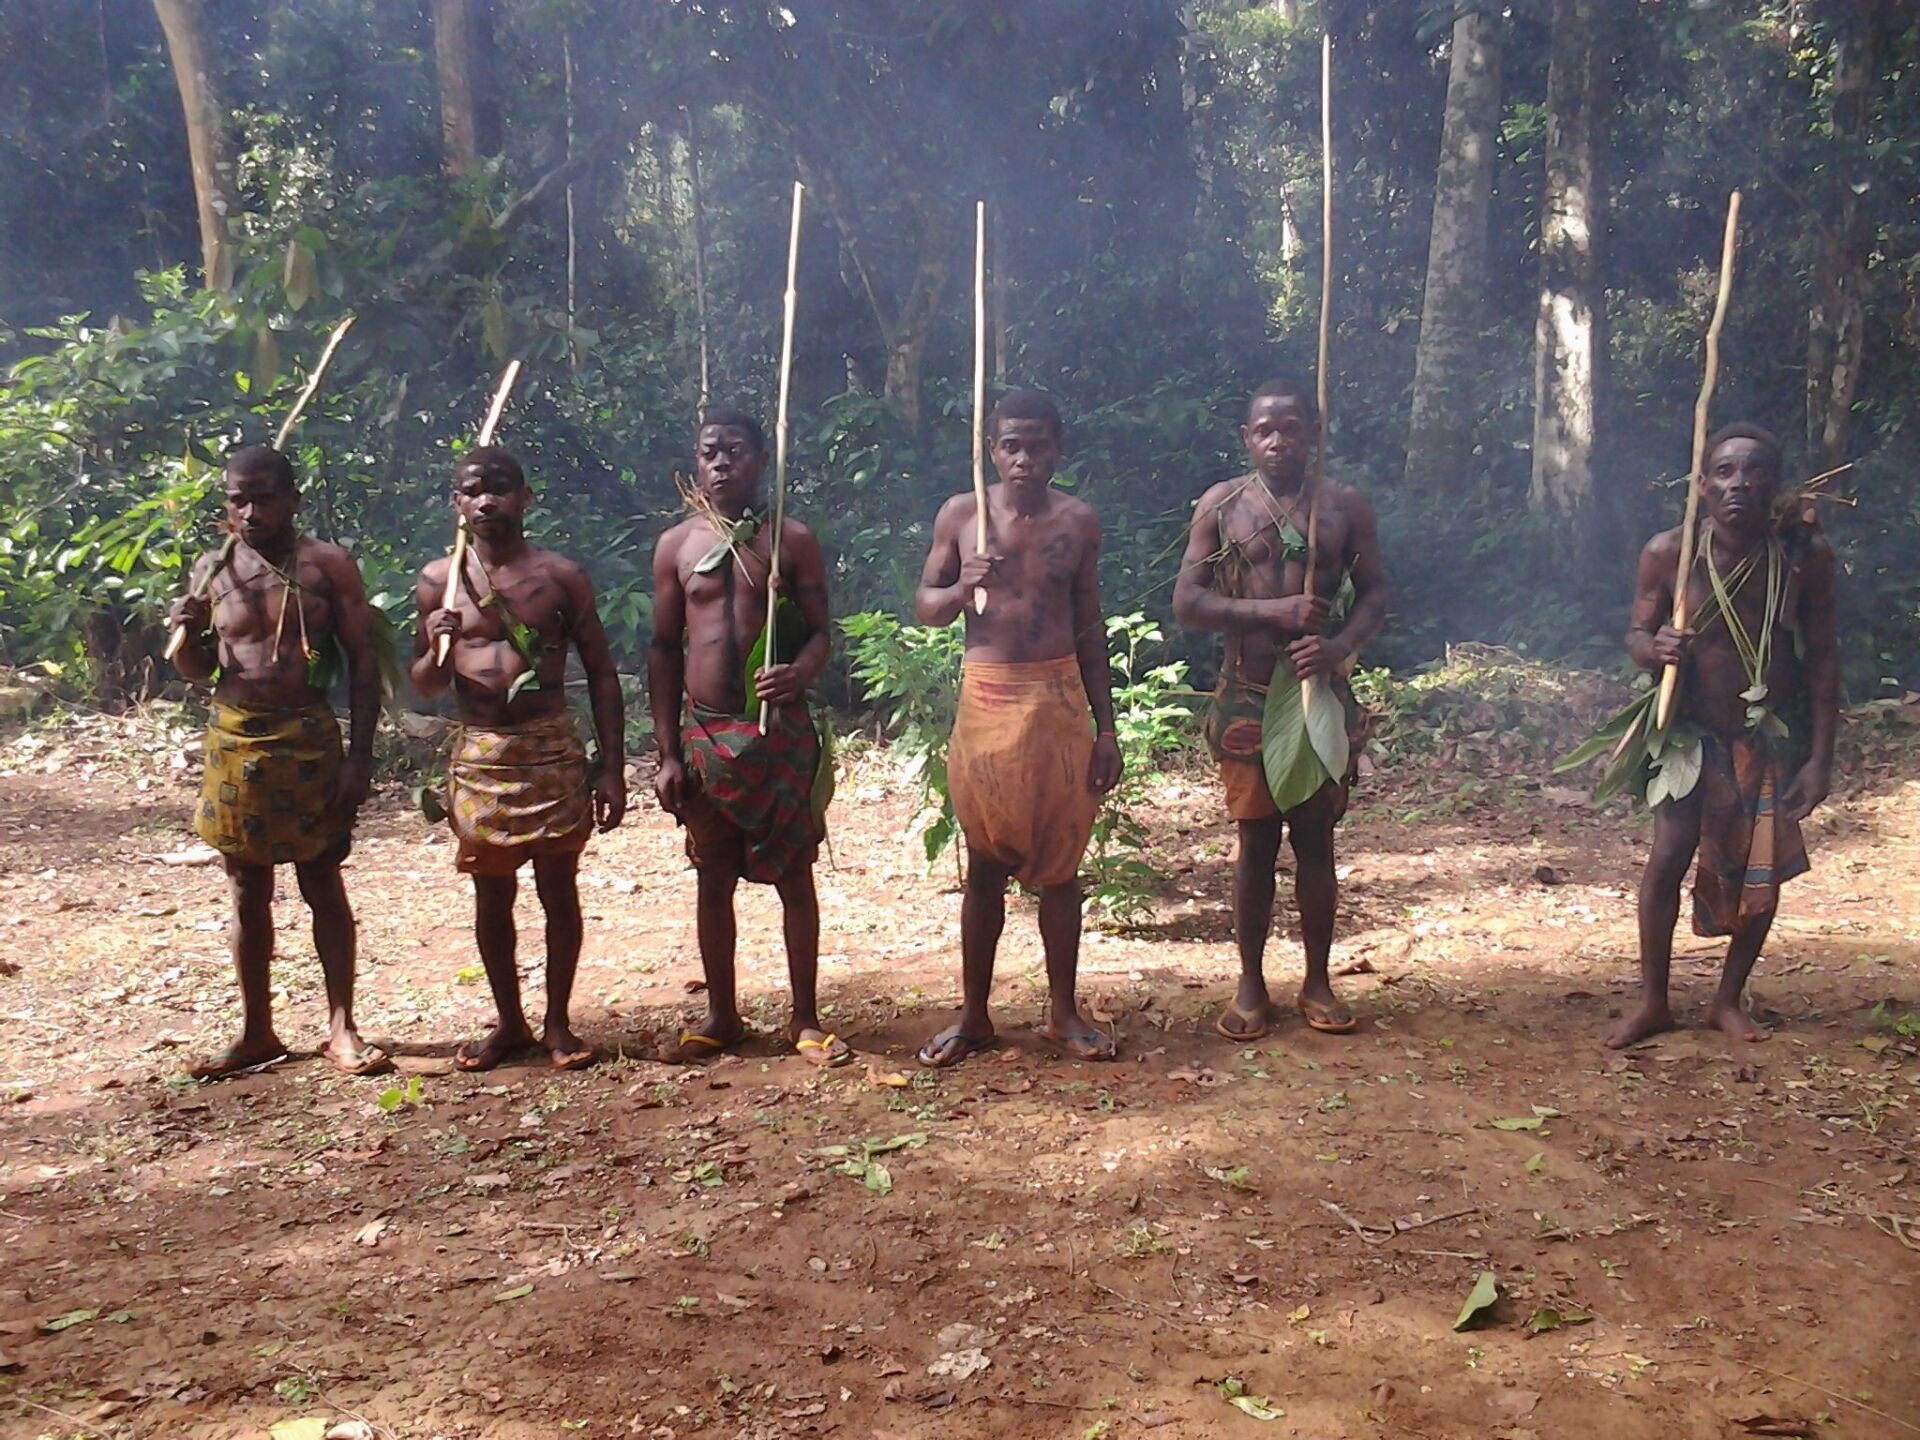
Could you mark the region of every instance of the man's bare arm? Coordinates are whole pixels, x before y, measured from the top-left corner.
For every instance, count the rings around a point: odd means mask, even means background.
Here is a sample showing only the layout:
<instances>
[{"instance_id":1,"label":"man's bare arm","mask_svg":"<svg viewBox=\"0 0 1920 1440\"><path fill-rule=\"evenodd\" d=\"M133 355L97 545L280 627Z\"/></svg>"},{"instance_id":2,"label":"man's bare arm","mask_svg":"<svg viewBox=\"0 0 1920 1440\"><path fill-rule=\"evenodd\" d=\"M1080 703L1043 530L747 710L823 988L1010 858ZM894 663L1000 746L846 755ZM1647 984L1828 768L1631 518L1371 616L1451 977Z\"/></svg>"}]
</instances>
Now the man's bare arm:
<instances>
[{"instance_id":1,"label":"man's bare arm","mask_svg":"<svg viewBox=\"0 0 1920 1440\"><path fill-rule=\"evenodd\" d=\"M1111 734L1114 729L1111 675L1099 595L1098 564L1102 535L1097 517L1088 509L1083 520L1082 555L1073 580L1072 596L1076 656L1083 684L1099 731Z\"/></svg>"},{"instance_id":2,"label":"man's bare arm","mask_svg":"<svg viewBox=\"0 0 1920 1440\"><path fill-rule=\"evenodd\" d=\"M581 567L568 563L558 576L568 601L570 633L586 675L595 728L604 769L624 773L624 703L617 668L589 577Z\"/></svg>"},{"instance_id":3,"label":"man's bare arm","mask_svg":"<svg viewBox=\"0 0 1920 1440\"><path fill-rule=\"evenodd\" d=\"M442 666L431 652L432 639L429 633L429 621L443 606L445 582L444 566L451 562L435 560L422 570L416 584L416 617L410 666L410 679L417 692L425 698L431 698L445 692L453 682L452 664Z\"/></svg>"},{"instance_id":4,"label":"man's bare arm","mask_svg":"<svg viewBox=\"0 0 1920 1440\"><path fill-rule=\"evenodd\" d=\"M962 563L959 541L961 521L962 497L955 496L944 503L936 518L932 543L925 563L915 602L916 617L923 626L946 627L964 611L967 600L966 588L960 584Z\"/></svg>"},{"instance_id":5,"label":"man's bare arm","mask_svg":"<svg viewBox=\"0 0 1920 1440\"><path fill-rule=\"evenodd\" d=\"M685 594L677 568L678 529L661 536L655 550L653 631L648 654L649 706L660 756L678 762L682 755L680 719L685 673Z\"/></svg>"},{"instance_id":6,"label":"man's bare arm","mask_svg":"<svg viewBox=\"0 0 1920 1440\"><path fill-rule=\"evenodd\" d=\"M195 564L191 572L188 591L170 610L169 631L176 625L183 625L187 634L173 661L180 676L191 682L204 683L211 679L218 664L218 644L216 636L212 645L205 642L212 627L212 604L204 593L198 599L192 598L203 586L210 592L217 554L204 554Z\"/></svg>"},{"instance_id":7,"label":"man's bare arm","mask_svg":"<svg viewBox=\"0 0 1920 1440\"><path fill-rule=\"evenodd\" d=\"M1669 621L1673 605L1673 580L1677 559L1668 537L1663 535L1651 540L1644 546L1639 559L1629 629L1625 638L1628 655L1639 668L1655 671L1662 669L1667 662L1661 658L1657 642L1661 631Z\"/></svg>"},{"instance_id":8,"label":"man's bare arm","mask_svg":"<svg viewBox=\"0 0 1920 1440\"><path fill-rule=\"evenodd\" d=\"M335 599L335 633L348 661L350 679L349 702L350 726L349 757L370 765L381 700L381 673L374 638L373 614L357 564L346 550L330 546L324 560L332 579Z\"/></svg>"}]
</instances>

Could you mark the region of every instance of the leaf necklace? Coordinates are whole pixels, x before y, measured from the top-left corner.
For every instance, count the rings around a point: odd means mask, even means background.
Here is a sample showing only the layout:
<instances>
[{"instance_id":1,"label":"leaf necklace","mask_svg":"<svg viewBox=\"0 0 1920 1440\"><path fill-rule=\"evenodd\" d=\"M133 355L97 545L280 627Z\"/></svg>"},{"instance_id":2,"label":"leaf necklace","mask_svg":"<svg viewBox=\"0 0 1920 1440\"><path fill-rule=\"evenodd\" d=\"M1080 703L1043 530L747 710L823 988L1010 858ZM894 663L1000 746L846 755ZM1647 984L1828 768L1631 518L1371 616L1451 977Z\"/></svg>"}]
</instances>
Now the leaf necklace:
<instances>
[{"instance_id":1,"label":"leaf necklace","mask_svg":"<svg viewBox=\"0 0 1920 1440\"><path fill-rule=\"evenodd\" d=\"M285 630L285 623L290 605L296 611L301 655L311 666L317 655L310 642L304 606L304 590L296 575L283 570L252 547L248 546L260 562L280 583L282 587L272 649L270 653L270 663L277 663ZM297 549L298 541L296 537L294 564L297 570Z\"/></svg>"},{"instance_id":2,"label":"leaf necklace","mask_svg":"<svg viewBox=\"0 0 1920 1440\"><path fill-rule=\"evenodd\" d=\"M1746 727L1783 738L1787 729L1767 707L1768 690L1766 682L1770 668L1774 631L1784 580L1781 548L1777 537L1770 533L1766 537L1765 606L1757 637L1751 634L1735 609L1732 591L1718 569L1711 531L1704 549L1707 574L1719 611L1750 683L1740 697L1747 702ZM1746 557L1750 575L1753 556Z\"/></svg>"}]
</instances>

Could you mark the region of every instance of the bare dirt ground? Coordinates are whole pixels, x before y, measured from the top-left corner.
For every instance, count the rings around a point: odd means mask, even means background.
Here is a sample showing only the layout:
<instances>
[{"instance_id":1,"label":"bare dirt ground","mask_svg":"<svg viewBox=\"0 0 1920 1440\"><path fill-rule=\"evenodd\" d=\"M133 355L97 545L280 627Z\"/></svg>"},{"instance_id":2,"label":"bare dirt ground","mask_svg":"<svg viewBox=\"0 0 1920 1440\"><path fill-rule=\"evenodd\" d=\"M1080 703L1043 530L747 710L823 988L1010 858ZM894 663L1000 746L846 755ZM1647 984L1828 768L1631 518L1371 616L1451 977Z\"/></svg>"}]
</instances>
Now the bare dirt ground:
<instances>
[{"instance_id":1,"label":"bare dirt ground","mask_svg":"<svg viewBox=\"0 0 1920 1440\"><path fill-rule=\"evenodd\" d=\"M1226 902L1230 834L1203 773L1158 781L1152 821L1176 881L1139 930L1087 938L1085 991L1123 1039L1119 1064L1069 1064L1031 1030L1044 991L1031 905L1012 906L998 985L1006 1050L934 1076L910 1059L957 993L958 902L948 868L928 876L906 831L915 795L873 754L842 779L832 868L823 866L824 992L863 1062L831 1074L806 1068L778 1039L784 984L773 896L742 890L743 988L765 1039L701 1071L639 1058L697 1007L691 876L643 781L628 826L591 847L583 870L589 931L576 1022L618 1057L581 1076L523 1066L479 1077L451 1073L450 1051L490 1016L446 839L387 792L364 822L348 879L362 922L361 1017L367 1034L403 1052L403 1080L345 1080L314 1059L214 1087L181 1078L188 1057L224 1045L235 1025L218 869L161 863L185 844L189 780L139 727L102 722L17 736L0 754L0 1019L0 1433L10 1436L319 1436L531 1436L1486 1437L1920 1434L1920 1168L1914 1163L1920 1044L1888 1023L1920 1007L1920 787L1895 760L1851 761L1843 795L1812 825L1816 872L1790 887L1756 990L1775 1039L1750 1048L1692 1029L1615 1056L1597 1040L1629 995L1642 823L1538 781L1474 785L1409 765L1377 775L1341 832L1345 908L1335 962L1366 1026L1343 1040L1284 1025L1256 1047L1233 1047L1210 1029L1233 984ZM323 1005L303 910L282 893L281 1031L291 1043L319 1041ZM1711 993L1718 950L1682 937L1675 1000L1691 1020ZM524 966L537 1018L541 942L531 887L522 896ZM1501 1296L1479 1329L1451 1328L1483 1271ZM1283 905L1271 965L1277 988L1294 972L1291 911Z\"/></svg>"}]
</instances>

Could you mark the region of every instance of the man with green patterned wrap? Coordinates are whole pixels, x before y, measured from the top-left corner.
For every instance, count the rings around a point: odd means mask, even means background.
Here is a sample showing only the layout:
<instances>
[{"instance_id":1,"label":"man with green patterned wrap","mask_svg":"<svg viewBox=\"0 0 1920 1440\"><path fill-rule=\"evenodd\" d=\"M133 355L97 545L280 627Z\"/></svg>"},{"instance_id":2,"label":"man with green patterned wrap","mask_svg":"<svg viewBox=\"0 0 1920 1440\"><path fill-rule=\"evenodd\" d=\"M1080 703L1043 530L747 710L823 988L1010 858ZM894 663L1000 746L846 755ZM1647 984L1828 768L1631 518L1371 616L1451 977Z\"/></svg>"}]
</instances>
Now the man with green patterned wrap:
<instances>
[{"instance_id":1,"label":"man with green patterned wrap","mask_svg":"<svg viewBox=\"0 0 1920 1440\"><path fill-rule=\"evenodd\" d=\"M1254 391L1240 435L1254 470L1210 488L1199 500L1174 594L1174 615L1184 625L1225 635L1225 660L1206 724L1209 746L1220 765L1229 811L1239 830L1234 875L1234 929L1242 968L1238 993L1215 1027L1225 1038L1244 1043L1265 1036L1275 1016L1262 969L1275 891L1275 867L1283 829L1294 853L1306 973L1296 1004L1311 1029L1348 1034L1357 1023L1331 989L1328 966L1338 898L1332 832L1342 814L1365 729L1345 683L1362 646L1376 634L1387 610L1388 590L1372 509L1357 491L1308 478L1322 423L1310 389L1300 381L1279 378ZM1329 686L1346 710L1346 761L1338 774L1296 796L1291 778L1268 775L1270 711L1287 711L1282 722L1298 733L1306 726L1294 698L1308 679ZM1351 580L1352 602L1337 635L1321 634L1345 582ZM1308 535L1312 533L1319 552L1308 567ZM1310 766L1318 761L1296 745L1295 752ZM1276 786L1287 793L1287 809L1276 800Z\"/></svg>"},{"instance_id":2,"label":"man with green patterned wrap","mask_svg":"<svg viewBox=\"0 0 1920 1440\"><path fill-rule=\"evenodd\" d=\"M654 632L648 662L649 696L661 761L654 785L660 802L687 830L687 853L698 874L697 927L710 1011L704 1025L681 1033L664 1057L678 1062L711 1058L746 1037L736 998L734 896L740 879L774 885L781 901L794 1004L789 1038L804 1060L830 1067L852 1059L850 1047L820 1026L816 1000L819 918L813 871L823 827L813 799L824 753L805 695L828 664L830 627L824 560L818 541L805 525L788 518L780 537L778 576L771 576L771 536L762 482L768 451L758 423L740 411L716 407L705 414L696 437L696 487L687 498L695 513L660 537L655 554ZM770 587L782 598L772 657L759 653Z\"/></svg>"}]
</instances>

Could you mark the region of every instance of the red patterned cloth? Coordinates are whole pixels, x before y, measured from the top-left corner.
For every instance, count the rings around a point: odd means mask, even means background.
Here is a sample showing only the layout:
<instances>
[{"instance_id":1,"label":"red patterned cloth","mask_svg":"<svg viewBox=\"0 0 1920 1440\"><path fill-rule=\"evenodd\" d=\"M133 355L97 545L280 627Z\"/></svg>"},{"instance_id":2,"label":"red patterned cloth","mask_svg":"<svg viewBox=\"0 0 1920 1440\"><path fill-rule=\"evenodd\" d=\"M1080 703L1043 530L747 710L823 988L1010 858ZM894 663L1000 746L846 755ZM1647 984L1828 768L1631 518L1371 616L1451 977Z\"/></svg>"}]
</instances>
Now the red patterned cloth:
<instances>
[{"instance_id":1,"label":"red patterned cloth","mask_svg":"<svg viewBox=\"0 0 1920 1440\"><path fill-rule=\"evenodd\" d=\"M756 715L735 715L689 703L683 724L683 748L690 776L698 786L686 805L687 853L695 867L729 866L751 882L776 884L795 868L814 863L822 835L812 812L812 791L822 752L817 733L805 704L790 704L771 709L767 735L760 735Z\"/></svg>"}]
</instances>

